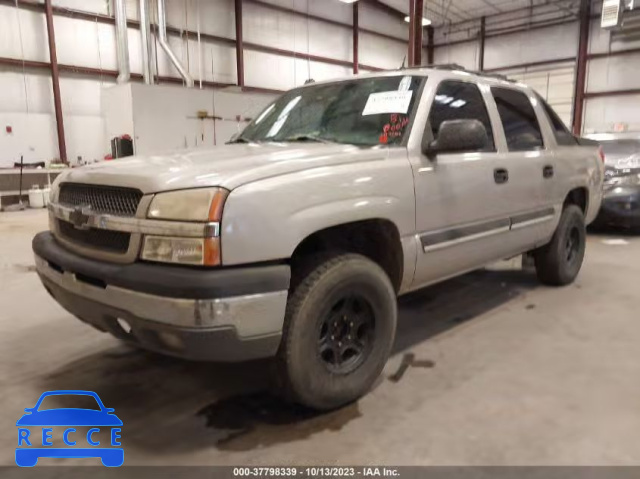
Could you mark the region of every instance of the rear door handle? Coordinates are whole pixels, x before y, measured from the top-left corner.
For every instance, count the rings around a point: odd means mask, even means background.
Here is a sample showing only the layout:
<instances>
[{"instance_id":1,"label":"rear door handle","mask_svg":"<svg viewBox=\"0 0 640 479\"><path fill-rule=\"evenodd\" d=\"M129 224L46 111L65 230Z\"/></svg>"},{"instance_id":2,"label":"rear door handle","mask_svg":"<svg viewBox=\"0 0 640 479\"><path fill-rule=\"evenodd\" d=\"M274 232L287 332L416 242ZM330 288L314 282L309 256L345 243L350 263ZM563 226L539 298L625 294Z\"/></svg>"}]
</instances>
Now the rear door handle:
<instances>
[{"instance_id":1,"label":"rear door handle","mask_svg":"<svg viewBox=\"0 0 640 479\"><path fill-rule=\"evenodd\" d=\"M554 176L554 170L553 166L549 165L545 165L543 169L543 177L546 178L550 178Z\"/></svg>"},{"instance_id":2,"label":"rear door handle","mask_svg":"<svg viewBox=\"0 0 640 479\"><path fill-rule=\"evenodd\" d=\"M498 184L502 184L508 182L509 176L508 170L504 168L498 168L494 170L494 181Z\"/></svg>"}]
</instances>

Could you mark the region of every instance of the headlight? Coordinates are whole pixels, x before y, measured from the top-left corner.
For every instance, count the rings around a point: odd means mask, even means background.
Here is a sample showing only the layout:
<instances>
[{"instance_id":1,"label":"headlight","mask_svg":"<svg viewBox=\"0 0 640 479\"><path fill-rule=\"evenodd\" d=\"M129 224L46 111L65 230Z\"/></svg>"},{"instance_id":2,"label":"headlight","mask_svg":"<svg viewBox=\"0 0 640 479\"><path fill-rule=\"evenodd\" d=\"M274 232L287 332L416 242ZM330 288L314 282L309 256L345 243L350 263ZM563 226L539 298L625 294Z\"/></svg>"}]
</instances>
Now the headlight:
<instances>
[{"instance_id":1,"label":"headlight","mask_svg":"<svg viewBox=\"0 0 640 479\"><path fill-rule=\"evenodd\" d=\"M188 238L153 236L145 236L141 258L144 260L160 262L185 264L192 265L199 265L214 266L220 264L220 259L219 238Z\"/></svg>"},{"instance_id":2,"label":"headlight","mask_svg":"<svg viewBox=\"0 0 640 479\"><path fill-rule=\"evenodd\" d=\"M207 223L217 223L221 221L224 203L229 192L221 188L201 188L168 192L156 194L150 205L147 218L180 221L189 221ZM177 237L148 235L144 237L141 256L142 260L192 265L215 266L220 264L220 237Z\"/></svg>"},{"instance_id":3,"label":"headlight","mask_svg":"<svg viewBox=\"0 0 640 479\"><path fill-rule=\"evenodd\" d=\"M229 191L219 188L198 188L200 189L181 190L157 194L152 200L147 217L155 219L160 219L184 221L220 221L222 214L222 208Z\"/></svg>"}]
</instances>

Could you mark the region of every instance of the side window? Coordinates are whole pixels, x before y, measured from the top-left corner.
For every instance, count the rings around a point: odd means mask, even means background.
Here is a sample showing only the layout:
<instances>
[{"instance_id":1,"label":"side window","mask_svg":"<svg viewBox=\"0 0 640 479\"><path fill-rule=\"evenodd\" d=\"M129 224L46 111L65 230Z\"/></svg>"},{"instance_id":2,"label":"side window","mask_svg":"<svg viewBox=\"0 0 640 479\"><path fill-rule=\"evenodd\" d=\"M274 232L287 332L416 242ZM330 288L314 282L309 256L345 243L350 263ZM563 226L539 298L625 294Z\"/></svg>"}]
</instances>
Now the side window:
<instances>
[{"instance_id":1,"label":"side window","mask_svg":"<svg viewBox=\"0 0 640 479\"><path fill-rule=\"evenodd\" d=\"M540 95L536 95L539 101L543 107L552 127L558 145L567 145L569 146L578 144L575 138L571 133L556 113L551 107Z\"/></svg>"},{"instance_id":2,"label":"side window","mask_svg":"<svg viewBox=\"0 0 640 479\"><path fill-rule=\"evenodd\" d=\"M509 151L520 151L541 149L543 146L543 141L539 125L532 105L527 95L519 91L506 88L492 87L491 91L496 103L503 127Z\"/></svg>"},{"instance_id":3,"label":"side window","mask_svg":"<svg viewBox=\"0 0 640 479\"><path fill-rule=\"evenodd\" d=\"M438 87L429 116L429 121L432 131L434 139L437 138L439 129L442 122L449 120L468 119L475 119L480 121L485 127L489 140L486 151L495 151L494 141L492 129L487 109L483 98L476 84L457 81L443 81Z\"/></svg>"}]
</instances>

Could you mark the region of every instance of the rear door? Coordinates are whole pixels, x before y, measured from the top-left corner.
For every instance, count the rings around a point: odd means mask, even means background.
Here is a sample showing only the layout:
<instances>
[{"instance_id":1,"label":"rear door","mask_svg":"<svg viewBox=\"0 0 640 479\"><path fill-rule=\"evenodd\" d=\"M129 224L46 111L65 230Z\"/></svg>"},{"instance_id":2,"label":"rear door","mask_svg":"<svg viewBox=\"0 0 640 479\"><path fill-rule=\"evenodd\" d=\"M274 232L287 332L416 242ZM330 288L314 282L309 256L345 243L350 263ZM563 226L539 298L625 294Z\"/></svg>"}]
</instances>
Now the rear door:
<instances>
[{"instance_id":1,"label":"rear door","mask_svg":"<svg viewBox=\"0 0 640 479\"><path fill-rule=\"evenodd\" d=\"M590 176L588 170L588 163L584 161L586 153L579 146L577 141L553 109L541 97L535 96L538 98L537 109L546 138L547 143L555 143L552 157L546 164L552 164L554 169L552 177L547 177L543 180L542 191L543 204L549 208L554 208L556 215L555 221L541 224L543 235L546 239L550 239L555 230L561 214L563 203L568 192L567 186L572 183L571 178L577 174L582 178Z\"/></svg>"},{"instance_id":2,"label":"rear door","mask_svg":"<svg viewBox=\"0 0 640 479\"><path fill-rule=\"evenodd\" d=\"M503 86L492 86L490 90L500 121L500 128L504 136L506 150L500 154L500 158L508 168L510 186L504 190L503 201L508 202L510 206L511 229L510 242L514 253L522 252L539 244L545 236L545 225L551 224L554 217L553 201L547 201L547 185L553 184L557 169L556 160L553 152L554 146L543 133L540 120L534 108L537 104L537 98L525 90Z\"/></svg>"}]
</instances>

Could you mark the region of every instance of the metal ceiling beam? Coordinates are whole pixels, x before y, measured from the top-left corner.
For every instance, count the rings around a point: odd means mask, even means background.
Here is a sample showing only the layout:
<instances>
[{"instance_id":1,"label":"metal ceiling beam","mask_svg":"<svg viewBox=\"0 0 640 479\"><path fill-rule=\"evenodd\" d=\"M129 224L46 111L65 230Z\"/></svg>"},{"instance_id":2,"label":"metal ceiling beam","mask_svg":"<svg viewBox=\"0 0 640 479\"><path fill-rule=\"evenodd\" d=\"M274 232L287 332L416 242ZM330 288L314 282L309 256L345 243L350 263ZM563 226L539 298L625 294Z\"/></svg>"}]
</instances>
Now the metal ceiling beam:
<instances>
[{"instance_id":1,"label":"metal ceiling beam","mask_svg":"<svg viewBox=\"0 0 640 479\"><path fill-rule=\"evenodd\" d=\"M353 73L358 75L359 49L359 31L358 33L359 25L359 11L358 2L354 2L352 7L353 41Z\"/></svg>"},{"instance_id":2,"label":"metal ceiling beam","mask_svg":"<svg viewBox=\"0 0 640 479\"><path fill-rule=\"evenodd\" d=\"M481 21L479 35L479 42L478 65L478 70L482 72L484 69L485 45L486 37L486 21L485 16L481 17Z\"/></svg>"},{"instance_id":3,"label":"metal ceiling beam","mask_svg":"<svg viewBox=\"0 0 640 479\"><path fill-rule=\"evenodd\" d=\"M621 96L630 95L640 95L640 89L627 89L625 90L613 90L593 92L589 92L585 94L585 99L603 97Z\"/></svg>"},{"instance_id":4,"label":"metal ceiling beam","mask_svg":"<svg viewBox=\"0 0 640 479\"><path fill-rule=\"evenodd\" d=\"M234 4L235 10L235 34L236 38L235 41L236 59L237 81L238 86L243 87L244 85L244 60L243 53L244 49L243 42L243 9L242 0L235 0Z\"/></svg>"},{"instance_id":5,"label":"metal ceiling beam","mask_svg":"<svg viewBox=\"0 0 640 479\"><path fill-rule=\"evenodd\" d=\"M565 57L557 59L516 64L509 65L493 68L489 68L482 70L485 72L497 72L531 68L543 66L547 66L566 63L574 62L576 58L574 57Z\"/></svg>"},{"instance_id":6,"label":"metal ceiling beam","mask_svg":"<svg viewBox=\"0 0 640 479\"><path fill-rule=\"evenodd\" d=\"M59 72L85 76L102 78L107 77L114 79L118 76L118 70L100 69L91 67L63 64L58 64ZM41 69L51 70L51 64L46 62L27 60L24 61L12 58L0 57L0 65L5 65L11 67ZM241 91L247 91L267 93L282 93L282 90L264 88L244 85ZM182 85L184 80L180 77L158 76L158 82L162 84L167 83ZM230 83L216 82L203 80L203 86L213 88L234 87L237 85ZM143 81L143 76L138 73L131 73L131 80L136 81Z\"/></svg>"},{"instance_id":7,"label":"metal ceiling beam","mask_svg":"<svg viewBox=\"0 0 640 479\"><path fill-rule=\"evenodd\" d=\"M424 0L411 0L414 4L413 10L414 16L412 20L413 28L413 57L412 62L414 66L420 66L422 62L423 28L424 28L422 24L424 5Z\"/></svg>"},{"instance_id":8,"label":"metal ceiling beam","mask_svg":"<svg viewBox=\"0 0 640 479\"><path fill-rule=\"evenodd\" d=\"M60 160L64 163L68 163L65 138L64 122L63 118L59 80L59 70L58 66L56 48L52 6L51 0L45 0L45 12L49 52L50 56L50 67L52 82L55 116L56 120L58 144Z\"/></svg>"},{"instance_id":9,"label":"metal ceiling beam","mask_svg":"<svg viewBox=\"0 0 640 479\"><path fill-rule=\"evenodd\" d=\"M577 135L581 135L586 85L586 78L590 22L590 0L581 0L580 13L580 22L579 39L576 69L576 75L574 101L573 108L573 133Z\"/></svg>"},{"instance_id":10,"label":"metal ceiling beam","mask_svg":"<svg viewBox=\"0 0 640 479\"><path fill-rule=\"evenodd\" d=\"M409 37L407 55L409 68L414 66L414 51L415 43L414 39L415 35L415 25L414 21L415 15L415 5L414 0L409 0Z\"/></svg>"}]
</instances>

